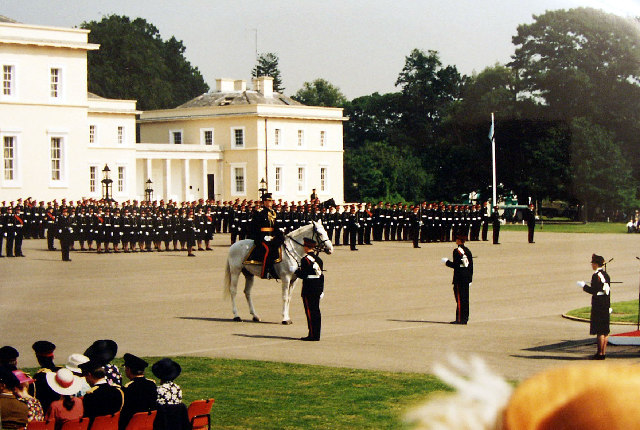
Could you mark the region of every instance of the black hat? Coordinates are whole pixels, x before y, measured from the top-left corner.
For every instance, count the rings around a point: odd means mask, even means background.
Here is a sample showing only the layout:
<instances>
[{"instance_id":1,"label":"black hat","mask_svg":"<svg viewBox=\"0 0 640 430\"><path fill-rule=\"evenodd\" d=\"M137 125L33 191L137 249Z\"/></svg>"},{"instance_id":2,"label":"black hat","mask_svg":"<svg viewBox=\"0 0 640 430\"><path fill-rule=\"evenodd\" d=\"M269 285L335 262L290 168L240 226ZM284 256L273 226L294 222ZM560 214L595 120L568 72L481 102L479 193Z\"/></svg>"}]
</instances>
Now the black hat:
<instances>
[{"instance_id":1,"label":"black hat","mask_svg":"<svg viewBox=\"0 0 640 430\"><path fill-rule=\"evenodd\" d=\"M262 201L273 200L272 195L271 193L265 193L262 197Z\"/></svg>"},{"instance_id":2,"label":"black hat","mask_svg":"<svg viewBox=\"0 0 640 430\"><path fill-rule=\"evenodd\" d=\"M108 339L104 339L95 341L84 353L90 360L94 362L101 363L98 367L103 366L108 363L115 358L117 351L117 344L115 341Z\"/></svg>"},{"instance_id":3,"label":"black hat","mask_svg":"<svg viewBox=\"0 0 640 430\"><path fill-rule=\"evenodd\" d=\"M181 371L181 366L174 361L168 358L163 358L152 365L152 373L162 381L172 381L180 375Z\"/></svg>"},{"instance_id":4,"label":"black hat","mask_svg":"<svg viewBox=\"0 0 640 430\"><path fill-rule=\"evenodd\" d=\"M34 351L37 356L48 357L52 357L54 351L56 347L52 342L44 340L40 340L33 343L32 347Z\"/></svg>"},{"instance_id":5,"label":"black hat","mask_svg":"<svg viewBox=\"0 0 640 430\"><path fill-rule=\"evenodd\" d=\"M456 234L456 240L460 240L464 242L468 240L467 235L462 234L458 234L457 236Z\"/></svg>"},{"instance_id":6,"label":"black hat","mask_svg":"<svg viewBox=\"0 0 640 430\"><path fill-rule=\"evenodd\" d=\"M599 266L603 266L604 264L604 257L594 254L592 254L591 264L592 263L594 263L598 265Z\"/></svg>"},{"instance_id":7,"label":"black hat","mask_svg":"<svg viewBox=\"0 0 640 430\"><path fill-rule=\"evenodd\" d=\"M98 368L102 368L104 364L93 360L89 360L89 361L82 363L78 364L78 366L82 371L84 373L92 372Z\"/></svg>"},{"instance_id":8,"label":"black hat","mask_svg":"<svg viewBox=\"0 0 640 430\"><path fill-rule=\"evenodd\" d=\"M129 353L125 353L123 359L124 357L124 365L135 371L142 371L148 366L148 362L134 355Z\"/></svg>"},{"instance_id":9,"label":"black hat","mask_svg":"<svg viewBox=\"0 0 640 430\"><path fill-rule=\"evenodd\" d=\"M11 361L17 359L18 356L19 358L19 353L14 347L8 346L4 346L0 348L0 362L4 362Z\"/></svg>"},{"instance_id":10,"label":"black hat","mask_svg":"<svg viewBox=\"0 0 640 430\"><path fill-rule=\"evenodd\" d=\"M315 247L317 244L318 243L314 240L310 238L305 237L304 239L303 237L303 242L304 246L309 247Z\"/></svg>"}]
</instances>

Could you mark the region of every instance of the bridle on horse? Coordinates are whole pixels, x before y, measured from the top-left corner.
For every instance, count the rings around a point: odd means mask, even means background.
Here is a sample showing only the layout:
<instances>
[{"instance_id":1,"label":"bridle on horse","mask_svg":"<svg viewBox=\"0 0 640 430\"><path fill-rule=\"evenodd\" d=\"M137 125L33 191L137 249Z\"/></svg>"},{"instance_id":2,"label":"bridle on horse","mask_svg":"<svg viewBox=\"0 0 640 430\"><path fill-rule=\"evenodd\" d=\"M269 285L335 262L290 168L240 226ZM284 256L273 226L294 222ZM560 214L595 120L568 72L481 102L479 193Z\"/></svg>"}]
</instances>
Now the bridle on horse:
<instances>
[{"instance_id":1,"label":"bridle on horse","mask_svg":"<svg viewBox=\"0 0 640 430\"><path fill-rule=\"evenodd\" d=\"M323 251L327 249L326 242L329 242L329 239L322 239L318 230L316 226L315 222L312 222L313 227L313 231L311 239L318 243L314 249L314 252L318 253ZM296 256L293 255L291 250L285 245L284 247L287 252L300 264L297 257L301 258L305 255L301 256L297 255L297 252L295 252ZM287 236L290 240L304 248L304 244L299 242L292 237L288 235Z\"/></svg>"}]
</instances>

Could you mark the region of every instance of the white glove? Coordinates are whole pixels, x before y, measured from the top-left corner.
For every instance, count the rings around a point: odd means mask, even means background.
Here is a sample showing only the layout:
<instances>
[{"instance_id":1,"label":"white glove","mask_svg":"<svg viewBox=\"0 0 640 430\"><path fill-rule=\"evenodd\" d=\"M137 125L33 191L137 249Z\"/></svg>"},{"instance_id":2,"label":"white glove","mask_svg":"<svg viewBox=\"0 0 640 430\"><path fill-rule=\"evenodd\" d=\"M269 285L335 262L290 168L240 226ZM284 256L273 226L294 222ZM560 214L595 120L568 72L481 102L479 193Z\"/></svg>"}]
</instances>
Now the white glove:
<instances>
[{"instance_id":1,"label":"white glove","mask_svg":"<svg viewBox=\"0 0 640 430\"><path fill-rule=\"evenodd\" d=\"M607 296L608 295L610 294L610 287L608 283L603 285L603 290Z\"/></svg>"},{"instance_id":2,"label":"white glove","mask_svg":"<svg viewBox=\"0 0 640 430\"><path fill-rule=\"evenodd\" d=\"M443 257L441 260L443 264L445 264L449 261L448 258Z\"/></svg>"},{"instance_id":3,"label":"white glove","mask_svg":"<svg viewBox=\"0 0 640 430\"><path fill-rule=\"evenodd\" d=\"M264 237L264 241L267 242L268 242L272 240L273 236L268 235Z\"/></svg>"},{"instance_id":4,"label":"white glove","mask_svg":"<svg viewBox=\"0 0 640 430\"><path fill-rule=\"evenodd\" d=\"M322 294L321 292L320 298L321 300L324 296L324 291Z\"/></svg>"},{"instance_id":5,"label":"white glove","mask_svg":"<svg viewBox=\"0 0 640 430\"><path fill-rule=\"evenodd\" d=\"M583 281L578 281L577 284L579 287L583 287L587 284Z\"/></svg>"}]
</instances>

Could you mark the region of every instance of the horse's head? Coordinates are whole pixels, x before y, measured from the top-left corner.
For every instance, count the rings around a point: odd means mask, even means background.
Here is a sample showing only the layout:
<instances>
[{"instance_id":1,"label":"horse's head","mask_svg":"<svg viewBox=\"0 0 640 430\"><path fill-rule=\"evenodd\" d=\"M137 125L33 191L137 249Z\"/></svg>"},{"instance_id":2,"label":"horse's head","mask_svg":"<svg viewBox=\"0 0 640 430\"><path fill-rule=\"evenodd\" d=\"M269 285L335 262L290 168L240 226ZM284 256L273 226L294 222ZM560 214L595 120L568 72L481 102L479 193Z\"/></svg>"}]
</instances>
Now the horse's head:
<instances>
[{"instance_id":1,"label":"horse's head","mask_svg":"<svg viewBox=\"0 0 640 430\"><path fill-rule=\"evenodd\" d=\"M318 244L316 248L319 251L323 251L330 255L333 251L333 246L331 242L325 229L320 221L312 221L313 229L313 233L312 237Z\"/></svg>"}]
</instances>

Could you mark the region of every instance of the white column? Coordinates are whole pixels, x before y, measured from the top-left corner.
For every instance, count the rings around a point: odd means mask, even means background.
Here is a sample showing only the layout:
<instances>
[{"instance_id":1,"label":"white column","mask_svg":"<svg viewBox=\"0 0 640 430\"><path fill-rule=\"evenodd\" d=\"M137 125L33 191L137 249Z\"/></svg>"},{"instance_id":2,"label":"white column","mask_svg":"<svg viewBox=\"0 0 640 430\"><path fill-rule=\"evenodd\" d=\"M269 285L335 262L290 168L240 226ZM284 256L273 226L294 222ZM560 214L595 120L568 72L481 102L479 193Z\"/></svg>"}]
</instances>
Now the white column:
<instances>
[{"instance_id":1,"label":"white column","mask_svg":"<svg viewBox=\"0 0 640 430\"><path fill-rule=\"evenodd\" d=\"M166 202L170 199L171 191L171 159L166 159L165 161L164 194L164 198Z\"/></svg>"},{"instance_id":2,"label":"white column","mask_svg":"<svg viewBox=\"0 0 640 430\"><path fill-rule=\"evenodd\" d=\"M148 158L147 160L146 158L146 178L144 178L145 183L147 179L151 179L153 182L152 173L152 159Z\"/></svg>"},{"instance_id":3,"label":"white column","mask_svg":"<svg viewBox=\"0 0 640 430\"><path fill-rule=\"evenodd\" d=\"M184 171L183 169L184 175L184 181L183 185L184 193L183 200L185 201L189 200L189 184L190 170L189 159L184 159Z\"/></svg>"},{"instance_id":4,"label":"white column","mask_svg":"<svg viewBox=\"0 0 640 430\"><path fill-rule=\"evenodd\" d=\"M205 201L208 197L208 176L207 159L203 159L202 162L202 194L200 197L205 199Z\"/></svg>"}]
</instances>

